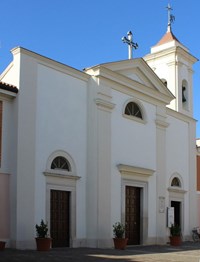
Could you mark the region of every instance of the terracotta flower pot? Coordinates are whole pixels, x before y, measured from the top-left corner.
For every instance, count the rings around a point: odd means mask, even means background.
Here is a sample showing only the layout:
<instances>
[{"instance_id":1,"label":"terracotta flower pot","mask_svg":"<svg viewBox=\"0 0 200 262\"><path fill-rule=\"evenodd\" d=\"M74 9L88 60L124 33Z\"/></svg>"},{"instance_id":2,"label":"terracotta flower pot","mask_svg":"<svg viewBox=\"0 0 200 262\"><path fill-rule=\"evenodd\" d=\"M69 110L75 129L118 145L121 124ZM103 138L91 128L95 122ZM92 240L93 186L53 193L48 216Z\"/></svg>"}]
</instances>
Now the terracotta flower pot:
<instances>
[{"instance_id":1,"label":"terracotta flower pot","mask_svg":"<svg viewBox=\"0 0 200 262\"><path fill-rule=\"evenodd\" d=\"M115 250L116 249L124 250L126 248L128 240L128 238L113 238Z\"/></svg>"},{"instance_id":2,"label":"terracotta flower pot","mask_svg":"<svg viewBox=\"0 0 200 262\"><path fill-rule=\"evenodd\" d=\"M38 252L39 251L49 251L51 247L52 239L50 238L36 238L36 243Z\"/></svg>"},{"instance_id":3,"label":"terracotta flower pot","mask_svg":"<svg viewBox=\"0 0 200 262\"><path fill-rule=\"evenodd\" d=\"M181 237L182 236L170 236L170 244L173 246L180 246L182 242Z\"/></svg>"},{"instance_id":4,"label":"terracotta flower pot","mask_svg":"<svg viewBox=\"0 0 200 262\"><path fill-rule=\"evenodd\" d=\"M0 251L3 251L5 248L6 242L4 241L0 241Z\"/></svg>"}]
</instances>

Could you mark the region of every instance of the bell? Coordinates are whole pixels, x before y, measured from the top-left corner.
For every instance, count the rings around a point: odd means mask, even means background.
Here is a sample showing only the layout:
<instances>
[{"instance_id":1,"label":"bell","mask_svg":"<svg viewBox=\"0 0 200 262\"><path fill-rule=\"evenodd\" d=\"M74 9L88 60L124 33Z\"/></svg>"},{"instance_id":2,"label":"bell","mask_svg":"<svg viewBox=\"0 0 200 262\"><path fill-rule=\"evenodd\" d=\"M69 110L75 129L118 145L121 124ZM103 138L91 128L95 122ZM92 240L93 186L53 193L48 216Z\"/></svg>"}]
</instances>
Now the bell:
<instances>
[{"instance_id":1,"label":"bell","mask_svg":"<svg viewBox=\"0 0 200 262\"><path fill-rule=\"evenodd\" d=\"M183 103L187 101L184 93L186 89L185 87L182 87L182 101Z\"/></svg>"}]
</instances>

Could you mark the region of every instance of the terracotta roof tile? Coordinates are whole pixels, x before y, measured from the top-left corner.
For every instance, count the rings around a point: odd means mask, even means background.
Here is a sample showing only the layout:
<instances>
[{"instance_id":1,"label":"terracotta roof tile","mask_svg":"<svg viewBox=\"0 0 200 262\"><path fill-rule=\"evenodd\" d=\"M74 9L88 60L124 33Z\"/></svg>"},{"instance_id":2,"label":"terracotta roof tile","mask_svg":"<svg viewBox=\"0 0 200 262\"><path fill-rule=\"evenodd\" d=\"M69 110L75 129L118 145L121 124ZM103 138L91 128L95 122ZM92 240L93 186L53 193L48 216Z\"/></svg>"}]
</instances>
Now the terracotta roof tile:
<instances>
[{"instance_id":1,"label":"terracotta roof tile","mask_svg":"<svg viewBox=\"0 0 200 262\"><path fill-rule=\"evenodd\" d=\"M16 93L18 93L18 90L16 86L5 83L0 81L0 89L6 90L9 91Z\"/></svg>"},{"instance_id":2,"label":"terracotta roof tile","mask_svg":"<svg viewBox=\"0 0 200 262\"><path fill-rule=\"evenodd\" d=\"M156 45L157 46L167 43L174 40L179 42L180 44L180 42L171 31L170 31L166 32L166 33Z\"/></svg>"}]
</instances>

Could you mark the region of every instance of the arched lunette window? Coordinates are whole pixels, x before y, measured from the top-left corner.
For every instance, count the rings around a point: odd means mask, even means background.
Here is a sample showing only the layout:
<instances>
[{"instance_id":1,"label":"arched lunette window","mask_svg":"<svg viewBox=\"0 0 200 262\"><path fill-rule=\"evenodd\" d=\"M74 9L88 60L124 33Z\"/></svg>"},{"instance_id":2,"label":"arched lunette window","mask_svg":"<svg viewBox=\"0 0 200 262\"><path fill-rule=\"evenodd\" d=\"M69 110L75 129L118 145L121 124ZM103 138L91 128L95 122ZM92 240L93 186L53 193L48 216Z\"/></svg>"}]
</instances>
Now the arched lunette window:
<instances>
[{"instance_id":1,"label":"arched lunette window","mask_svg":"<svg viewBox=\"0 0 200 262\"><path fill-rule=\"evenodd\" d=\"M142 113L140 107L134 102L130 102L126 105L125 110L125 114L128 115L133 116L138 118L143 119Z\"/></svg>"},{"instance_id":2,"label":"arched lunette window","mask_svg":"<svg viewBox=\"0 0 200 262\"><path fill-rule=\"evenodd\" d=\"M71 168L69 163L65 157L62 156L58 156L54 158L51 164L51 169L57 169L62 170L71 171Z\"/></svg>"},{"instance_id":3,"label":"arched lunette window","mask_svg":"<svg viewBox=\"0 0 200 262\"><path fill-rule=\"evenodd\" d=\"M181 187L181 183L178 177L174 177L172 180L171 185L173 187Z\"/></svg>"}]
</instances>

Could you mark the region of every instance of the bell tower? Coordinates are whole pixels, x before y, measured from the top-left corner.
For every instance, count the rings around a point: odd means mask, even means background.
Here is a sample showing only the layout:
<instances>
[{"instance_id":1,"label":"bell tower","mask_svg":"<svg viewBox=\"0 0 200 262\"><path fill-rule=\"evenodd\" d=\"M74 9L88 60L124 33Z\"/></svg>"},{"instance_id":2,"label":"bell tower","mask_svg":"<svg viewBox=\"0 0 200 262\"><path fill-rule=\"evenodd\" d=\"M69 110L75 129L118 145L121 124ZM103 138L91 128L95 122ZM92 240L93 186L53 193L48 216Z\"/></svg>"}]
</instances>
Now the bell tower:
<instances>
[{"instance_id":1,"label":"bell tower","mask_svg":"<svg viewBox=\"0 0 200 262\"><path fill-rule=\"evenodd\" d=\"M172 93L175 97L168 107L178 112L180 112L189 116L193 116L193 68L192 70L193 65L197 60L194 56L190 54L188 49L176 38L172 31L172 24L175 18L171 13L172 8L169 3L167 7L168 15L168 20L167 31L161 39L156 45L151 48L151 53L145 56L144 59L164 83L167 87Z\"/></svg>"}]
</instances>

